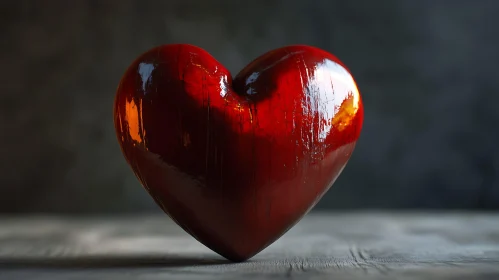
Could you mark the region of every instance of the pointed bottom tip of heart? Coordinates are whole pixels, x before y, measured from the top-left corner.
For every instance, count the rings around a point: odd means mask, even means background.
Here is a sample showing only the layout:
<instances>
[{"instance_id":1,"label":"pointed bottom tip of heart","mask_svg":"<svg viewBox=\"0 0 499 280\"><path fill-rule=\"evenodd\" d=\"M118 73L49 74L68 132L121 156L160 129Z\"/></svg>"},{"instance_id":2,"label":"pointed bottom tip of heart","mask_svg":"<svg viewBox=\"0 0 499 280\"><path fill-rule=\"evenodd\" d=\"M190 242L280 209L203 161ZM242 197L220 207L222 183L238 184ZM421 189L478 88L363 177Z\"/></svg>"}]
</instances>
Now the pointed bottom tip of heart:
<instances>
[{"instance_id":1,"label":"pointed bottom tip of heart","mask_svg":"<svg viewBox=\"0 0 499 280\"><path fill-rule=\"evenodd\" d=\"M239 263L247 261L256 255L260 250L257 250L259 251L248 253L243 253L234 251L230 252L226 252L214 251L216 252L223 257L229 261L233 263Z\"/></svg>"}]
</instances>

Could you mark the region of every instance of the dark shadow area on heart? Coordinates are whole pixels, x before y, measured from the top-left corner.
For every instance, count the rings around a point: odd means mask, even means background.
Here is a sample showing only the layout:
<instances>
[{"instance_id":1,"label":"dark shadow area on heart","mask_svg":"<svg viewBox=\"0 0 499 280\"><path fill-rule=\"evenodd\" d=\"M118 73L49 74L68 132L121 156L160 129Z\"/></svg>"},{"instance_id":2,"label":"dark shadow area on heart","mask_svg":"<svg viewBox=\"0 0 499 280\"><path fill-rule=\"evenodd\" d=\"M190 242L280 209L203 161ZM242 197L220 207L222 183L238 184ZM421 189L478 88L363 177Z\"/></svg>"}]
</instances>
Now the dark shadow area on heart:
<instances>
[{"instance_id":1,"label":"dark shadow area on heart","mask_svg":"<svg viewBox=\"0 0 499 280\"><path fill-rule=\"evenodd\" d=\"M15 257L0 257L0 269L39 269L43 268L48 269L102 269L125 268L170 268L181 267L204 266L230 264L231 262L225 259L213 257L201 257L173 255L153 256L148 256L113 255L109 256L96 256L44 258L44 257L29 258Z\"/></svg>"}]
</instances>

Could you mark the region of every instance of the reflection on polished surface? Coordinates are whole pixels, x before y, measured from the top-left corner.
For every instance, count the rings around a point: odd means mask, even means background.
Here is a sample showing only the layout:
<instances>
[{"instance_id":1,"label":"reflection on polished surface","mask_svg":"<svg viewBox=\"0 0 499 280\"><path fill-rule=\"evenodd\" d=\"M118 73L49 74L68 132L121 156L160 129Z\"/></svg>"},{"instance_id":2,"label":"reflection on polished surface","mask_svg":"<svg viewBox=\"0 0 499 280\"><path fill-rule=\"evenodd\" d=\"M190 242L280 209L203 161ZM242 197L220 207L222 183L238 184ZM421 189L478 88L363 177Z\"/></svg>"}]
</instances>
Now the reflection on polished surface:
<instances>
[{"instance_id":1,"label":"reflection on polished surface","mask_svg":"<svg viewBox=\"0 0 499 280\"><path fill-rule=\"evenodd\" d=\"M272 51L258 58L242 70L233 80L228 70L202 49L188 45L166 45L151 50L140 56L127 70L118 87L114 109L116 130L123 153L140 181L159 205L184 229L211 249L232 260L244 260L254 255L277 239L300 219L320 198L334 182L345 166L353 151L361 130L363 119L362 101L354 79L338 59L325 51L307 46L291 46Z\"/></svg>"}]
</instances>

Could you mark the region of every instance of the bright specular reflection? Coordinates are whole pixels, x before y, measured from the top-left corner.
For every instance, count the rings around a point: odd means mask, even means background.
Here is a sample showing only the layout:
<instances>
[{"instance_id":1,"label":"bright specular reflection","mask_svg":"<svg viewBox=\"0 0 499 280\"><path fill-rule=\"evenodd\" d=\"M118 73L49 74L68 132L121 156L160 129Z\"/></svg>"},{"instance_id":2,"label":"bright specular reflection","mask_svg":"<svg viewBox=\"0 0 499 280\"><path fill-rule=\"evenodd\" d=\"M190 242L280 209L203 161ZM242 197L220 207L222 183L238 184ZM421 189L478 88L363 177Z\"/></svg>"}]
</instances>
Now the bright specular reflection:
<instances>
[{"instance_id":1,"label":"bright specular reflection","mask_svg":"<svg viewBox=\"0 0 499 280\"><path fill-rule=\"evenodd\" d=\"M221 97L225 97L228 92L227 83L227 77L228 76L224 75L220 77L219 85L220 87L220 93Z\"/></svg>"},{"instance_id":2,"label":"bright specular reflection","mask_svg":"<svg viewBox=\"0 0 499 280\"><path fill-rule=\"evenodd\" d=\"M326 122L321 122L322 126L319 132L319 140L323 141L333 126L337 126L339 130L351 121L358 109L359 103L359 93L355 81L348 71L338 63L326 59L317 65L313 72L312 77L306 88L309 94L310 98L309 102L312 112L320 114Z\"/></svg>"},{"instance_id":3,"label":"bright specular reflection","mask_svg":"<svg viewBox=\"0 0 499 280\"><path fill-rule=\"evenodd\" d=\"M142 117L142 100L140 100L140 104L138 107L132 98L126 102L126 106L125 108L126 112L125 116L129 134L132 140L139 144L143 143L143 136L145 135L145 131L143 130Z\"/></svg>"},{"instance_id":4,"label":"bright specular reflection","mask_svg":"<svg viewBox=\"0 0 499 280\"><path fill-rule=\"evenodd\" d=\"M140 63L138 67L138 71L142 81L142 89L144 94L146 94L146 86L149 81L150 83L150 79L153 71L155 67L153 64L149 63Z\"/></svg>"}]
</instances>

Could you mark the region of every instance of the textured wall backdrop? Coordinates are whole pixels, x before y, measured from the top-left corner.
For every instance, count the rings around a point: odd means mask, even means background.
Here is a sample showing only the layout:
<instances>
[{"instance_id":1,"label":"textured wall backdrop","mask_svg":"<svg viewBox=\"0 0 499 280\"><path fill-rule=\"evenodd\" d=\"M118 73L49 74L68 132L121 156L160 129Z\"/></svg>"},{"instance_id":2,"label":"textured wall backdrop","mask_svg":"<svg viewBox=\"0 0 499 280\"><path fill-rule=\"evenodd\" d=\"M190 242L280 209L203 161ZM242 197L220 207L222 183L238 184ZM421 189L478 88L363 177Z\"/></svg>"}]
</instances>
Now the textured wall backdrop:
<instances>
[{"instance_id":1,"label":"textured wall backdrop","mask_svg":"<svg viewBox=\"0 0 499 280\"><path fill-rule=\"evenodd\" d=\"M234 73L255 57L270 49L290 44L311 44L332 52L347 64L356 78L365 103L366 116L363 134L351 161L338 181L320 203L319 208L401 207L472 208L499 208L499 109L498 49L499 1L491 0L352 0L348 1L310 0L195 1L188 0L148 1L8 1L2 4L0 26L2 37L0 78L0 211L51 211L74 212L158 210L138 183L121 154L114 134L112 115L114 92L125 69L137 55L156 45L180 42L195 44L206 49Z\"/></svg>"}]
</instances>

